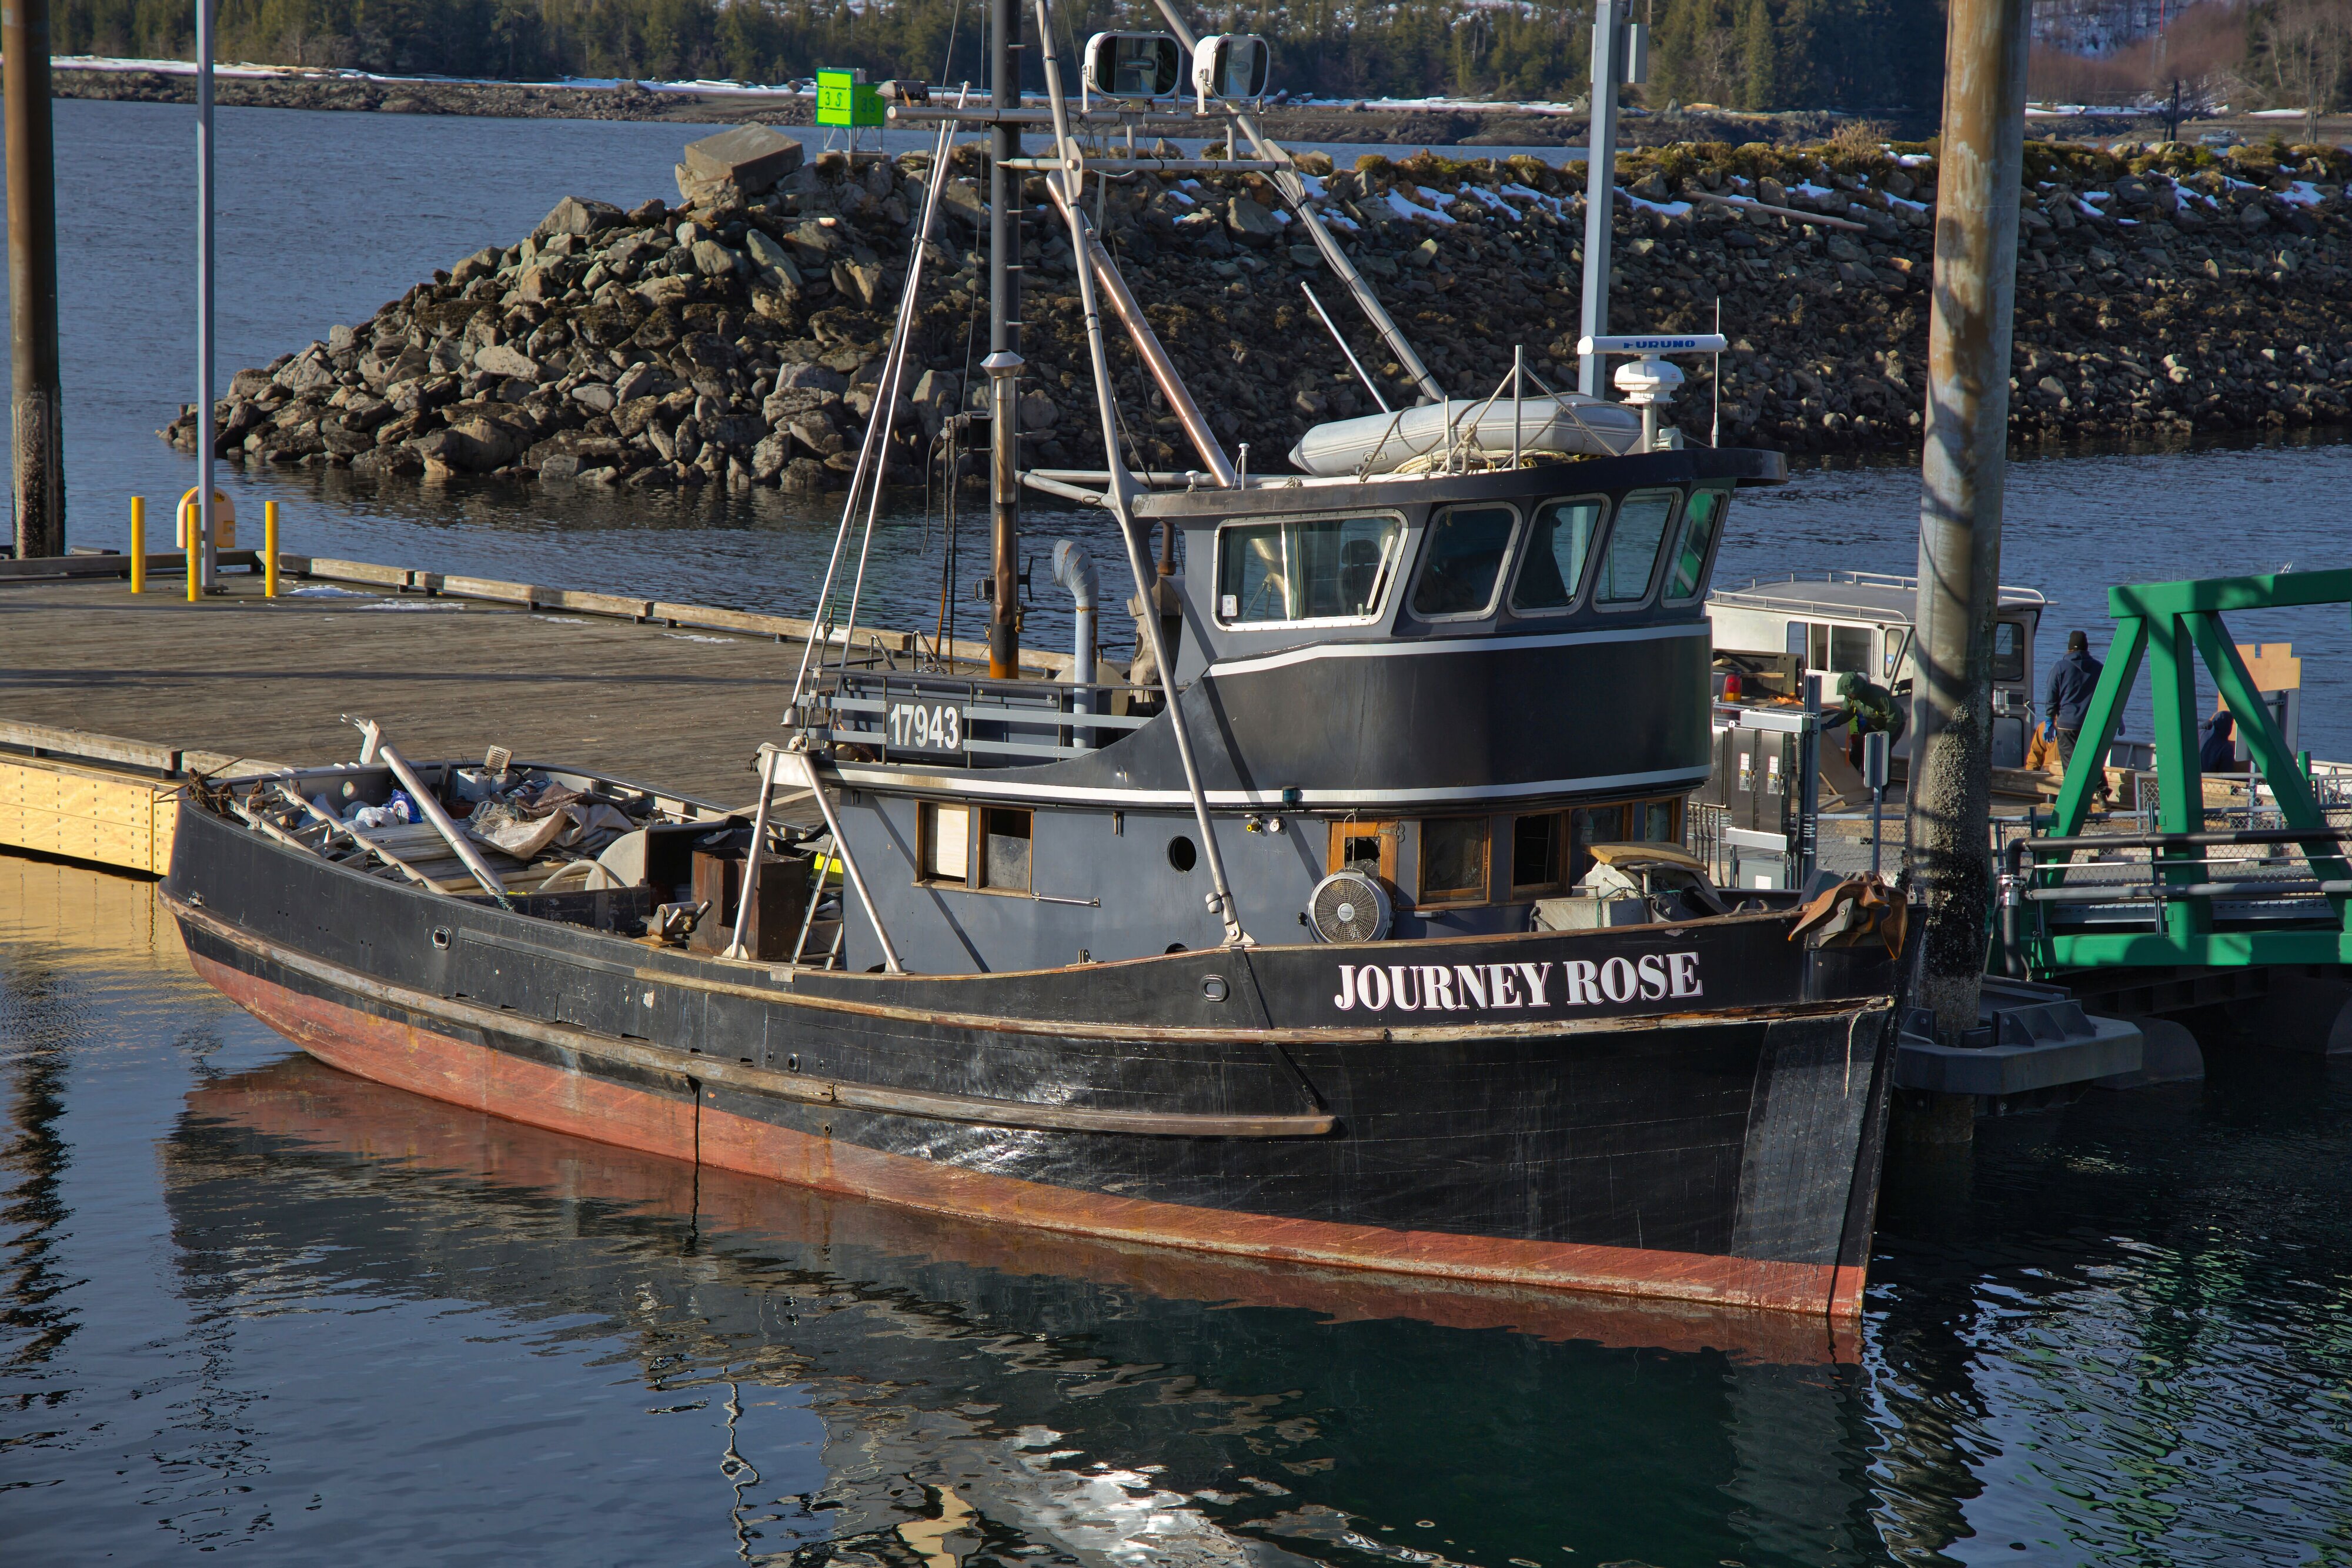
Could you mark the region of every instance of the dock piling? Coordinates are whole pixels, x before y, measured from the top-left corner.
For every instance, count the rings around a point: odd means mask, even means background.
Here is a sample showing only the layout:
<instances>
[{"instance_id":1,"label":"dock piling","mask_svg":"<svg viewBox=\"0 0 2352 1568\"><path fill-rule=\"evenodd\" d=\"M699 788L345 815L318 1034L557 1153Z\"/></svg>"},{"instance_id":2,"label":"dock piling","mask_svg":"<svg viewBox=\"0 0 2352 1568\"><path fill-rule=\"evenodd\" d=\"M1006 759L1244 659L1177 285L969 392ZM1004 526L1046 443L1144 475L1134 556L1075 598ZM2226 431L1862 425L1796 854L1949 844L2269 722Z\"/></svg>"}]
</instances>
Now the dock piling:
<instances>
[{"instance_id":1,"label":"dock piling","mask_svg":"<svg viewBox=\"0 0 2352 1568\"><path fill-rule=\"evenodd\" d=\"M0 116L5 114L12 389L12 470L15 503L14 545L16 559L63 556L67 552L65 484L61 428L61 393L48 0L10 0L0 11Z\"/></svg>"},{"instance_id":2,"label":"dock piling","mask_svg":"<svg viewBox=\"0 0 2352 1568\"><path fill-rule=\"evenodd\" d=\"M197 107L197 392L194 433L197 441L198 473L196 526L187 548L192 565L191 593L219 591L214 478L217 437L214 398L215 316L215 187L214 58L216 0L196 0Z\"/></svg>"},{"instance_id":3,"label":"dock piling","mask_svg":"<svg viewBox=\"0 0 2352 1568\"><path fill-rule=\"evenodd\" d=\"M1912 729L1916 735L1906 822L1926 929L1916 1000L1934 1011L1938 1042L1952 1044L1977 1024L1984 957L1984 917L1993 894L1992 861L1983 825L1990 813L1990 656L1999 575L2030 14L2030 0L1952 0L1949 14L1929 342L1916 638L1918 651Z\"/></svg>"}]
</instances>

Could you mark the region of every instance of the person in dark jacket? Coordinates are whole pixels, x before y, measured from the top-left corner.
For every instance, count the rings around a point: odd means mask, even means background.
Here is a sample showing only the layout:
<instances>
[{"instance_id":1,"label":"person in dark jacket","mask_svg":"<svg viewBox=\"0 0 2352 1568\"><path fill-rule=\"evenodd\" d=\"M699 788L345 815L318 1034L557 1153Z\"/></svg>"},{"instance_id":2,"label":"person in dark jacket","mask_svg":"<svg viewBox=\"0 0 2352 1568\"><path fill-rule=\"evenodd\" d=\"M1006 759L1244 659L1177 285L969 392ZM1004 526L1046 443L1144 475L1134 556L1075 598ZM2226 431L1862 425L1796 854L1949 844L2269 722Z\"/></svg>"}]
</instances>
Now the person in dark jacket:
<instances>
[{"instance_id":1,"label":"person in dark jacket","mask_svg":"<svg viewBox=\"0 0 2352 1568\"><path fill-rule=\"evenodd\" d=\"M2210 775L2243 771L2244 766L2235 758L2234 723L2232 716L2225 709L2216 713L2205 727L2205 737L2200 748L2199 765L2201 773Z\"/></svg>"},{"instance_id":2,"label":"person in dark jacket","mask_svg":"<svg viewBox=\"0 0 2352 1568\"><path fill-rule=\"evenodd\" d=\"M2071 764L2071 757L2103 670L2103 664L2088 653L2086 634L2078 629L2069 633L2065 655L2052 667L2044 709L2053 728L2062 768Z\"/></svg>"}]
</instances>

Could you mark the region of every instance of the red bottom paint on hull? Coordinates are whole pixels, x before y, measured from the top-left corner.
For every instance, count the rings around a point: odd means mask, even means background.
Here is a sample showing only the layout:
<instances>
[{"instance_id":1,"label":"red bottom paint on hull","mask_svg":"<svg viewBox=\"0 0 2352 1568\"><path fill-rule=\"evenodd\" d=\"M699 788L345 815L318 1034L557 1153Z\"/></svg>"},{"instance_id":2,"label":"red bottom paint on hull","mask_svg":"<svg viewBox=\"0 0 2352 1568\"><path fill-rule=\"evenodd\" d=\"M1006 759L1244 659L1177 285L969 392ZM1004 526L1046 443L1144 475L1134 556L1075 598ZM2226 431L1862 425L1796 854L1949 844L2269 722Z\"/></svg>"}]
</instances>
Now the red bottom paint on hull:
<instances>
[{"instance_id":1,"label":"red bottom paint on hull","mask_svg":"<svg viewBox=\"0 0 2352 1568\"><path fill-rule=\"evenodd\" d=\"M506 1119L712 1167L953 1218L1195 1251L1462 1281L1675 1300L1855 1319L1861 1311L1862 1268L1420 1231L1257 1215L1101 1195L960 1169L794 1130L552 1067L299 992L191 951L199 975L318 1060L359 1076Z\"/></svg>"}]
</instances>

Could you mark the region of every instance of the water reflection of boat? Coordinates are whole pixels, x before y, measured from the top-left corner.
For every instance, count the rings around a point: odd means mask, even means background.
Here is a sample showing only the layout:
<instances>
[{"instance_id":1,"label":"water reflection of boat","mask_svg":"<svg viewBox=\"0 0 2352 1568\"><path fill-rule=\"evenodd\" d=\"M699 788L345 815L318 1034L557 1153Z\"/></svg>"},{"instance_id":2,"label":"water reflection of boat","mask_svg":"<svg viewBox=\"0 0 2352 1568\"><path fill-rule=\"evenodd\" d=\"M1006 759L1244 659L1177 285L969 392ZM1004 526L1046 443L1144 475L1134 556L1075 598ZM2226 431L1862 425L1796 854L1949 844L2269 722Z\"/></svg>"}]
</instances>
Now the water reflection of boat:
<instances>
[{"instance_id":1,"label":"water reflection of boat","mask_svg":"<svg viewBox=\"0 0 2352 1568\"><path fill-rule=\"evenodd\" d=\"M258 1269L279 1289L471 1301L528 1319L579 1314L623 1341L651 1389L722 1406L753 1383L793 1385L824 1424L824 1487L783 1508L730 1484L713 1506L765 1511L752 1560L787 1535L867 1551L887 1563L962 1561L983 1539L998 1553L1042 1544L1088 1562L1282 1563L1329 1553L1348 1534L1444 1518L1454 1560L1499 1560L1531 1538L1660 1552L1662 1540L1685 1540L1689 1555L1736 1556L1767 1539L1811 1562L1847 1544L1862 1458L1846 1440L1852 1373L1823 1364L1853 1346L1790 1333L1784 1314L1660 1312L1530 1294L1361 1293L1365 1281L928 1221L894 1208L802 1195L782 1205L773 1186L462 1112L294 1058L197 1088L166 1151L171 1210L185 1268L212 1292ZM1474 1474L1497 1497L1490 1519L1465 1519L1460 1485ZM725 1464L777 1468L751 1446ZM1660 1355L1641 1344L1732 1351Z\"/></svg>"},{"instance_id":2,"label":"water reflection of boat","mask_svg":"<svg viewBox=\"0 0 2352 1568\"><path fill-rule=\"evenodd\" d=\"M822 1193L539 1129L389 1088L298 1056L203 1088L190 1097L191 1112L310 1147L484 1178L499 1186L612 1203L653 1215L686 1218L700 1228L827 1250L846 1247L880 1263L948 1263L1115 1288L1152 1297L1310 1311L1333 1322L1402 1317L1446 1328L1505 1328L1547 1340L1683 1351L1718 1350L1745 1362L1803 1364L1853 1362L1859 1343L1851 1323L1775 1312L1391 1278L1350 1270L1319 1270L1005 1228L967 1225L912 1209Z\"/></svg>"}]
</instances>

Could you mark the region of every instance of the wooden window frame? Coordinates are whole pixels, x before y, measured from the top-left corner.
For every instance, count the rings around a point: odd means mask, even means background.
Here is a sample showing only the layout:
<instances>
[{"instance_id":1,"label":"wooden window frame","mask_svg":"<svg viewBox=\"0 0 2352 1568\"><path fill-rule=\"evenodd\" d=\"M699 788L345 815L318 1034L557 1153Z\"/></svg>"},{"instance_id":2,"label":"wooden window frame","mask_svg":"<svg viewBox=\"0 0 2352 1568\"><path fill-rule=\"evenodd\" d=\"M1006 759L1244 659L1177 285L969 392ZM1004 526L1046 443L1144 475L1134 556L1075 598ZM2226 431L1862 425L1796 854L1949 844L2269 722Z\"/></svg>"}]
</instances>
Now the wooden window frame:
<instances>
[{"instance_id":1,"label":"wooden window frame","mask_svg":"<svg viewBox=\"0 0 2352 1568\"><path fill-rule=\"evenodd\" d=\"M1475 906L1491 903L1494 882L1494 846L1493 818L1483 815L1422 819L1417 821L1414 905L1421 909L1458 908ZM1467 822L1478 825L1481 846L1479 881L1474 888L1431 890L1426 884L1428 831L1433 825Z\"/></svg>"},{"instance_id":2,"label":"wooden window frame","mask_svg":"<svg viewBox=\"0 0 2352 1568\"><path fill-rule=\"evenodd\" d=\"M1026 898L1033 897L1036 875L1035 858L1035 811L1028 807L984 805L973 807L975 831L971 887L980 893ZM1021 886L992 885L987 880L989 870L987 859L991 816L1016 815L1024 820L1030 831L1025 838L1029 845L1025 880Z\"/></svg>"},{"instance_id":3,"label":"wooden window frame","mask_svg":"<svg viewBox=\"0 0 2352 1568\"><path fill-rule=\"evenodd\" d=\"M972 889L978 856L974 836L979 820L979 808L964 801L917 800L915 883L923 887ZM940 811L956 810L964 812L963 876L960 879L932 874L933 853Z\"/></svg>"},{"instance_id":4,"label":"wooden window frame","mask_svg":"<svg viewBox=\"0 0 2352 1568\"><path fill-rule=\"evenodd\" d=\"M1326 858L1327 875L1348 868L1350 863L1343 853L1347 841L1352 838L1377 837L1380 841L1378 877L1393 887L1397 885L1397 861L1402 822L1386 819L1371 821L1343 819L1329 822Z\"/></svg>"}]
</instances>

